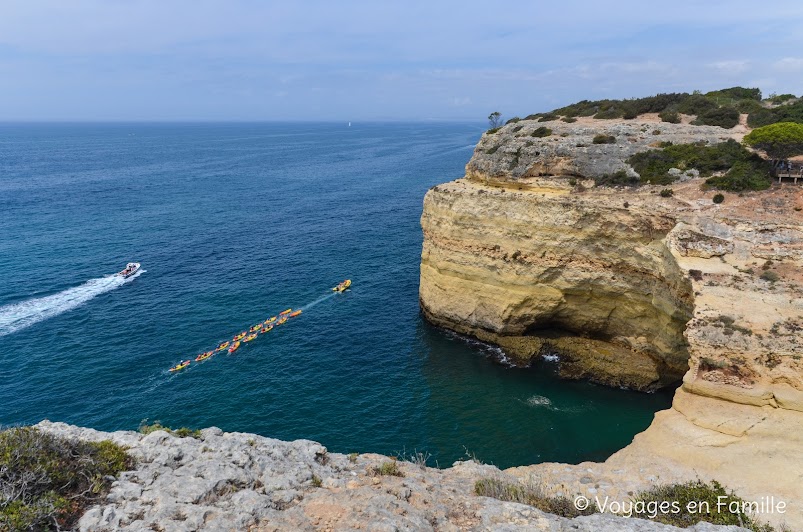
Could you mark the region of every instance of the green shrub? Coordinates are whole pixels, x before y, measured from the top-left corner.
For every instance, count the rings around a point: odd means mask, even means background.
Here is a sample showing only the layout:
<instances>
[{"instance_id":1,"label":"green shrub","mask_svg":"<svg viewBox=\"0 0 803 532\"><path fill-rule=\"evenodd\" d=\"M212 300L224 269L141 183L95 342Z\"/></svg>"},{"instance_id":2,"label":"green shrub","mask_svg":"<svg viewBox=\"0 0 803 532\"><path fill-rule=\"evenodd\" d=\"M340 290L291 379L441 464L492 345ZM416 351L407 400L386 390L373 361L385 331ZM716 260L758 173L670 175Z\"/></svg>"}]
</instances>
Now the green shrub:
<instances>
[{"instance_id":1,"label":"green shrub","mask_svg":"<svg viewBox=\"0 0 803 532\"><path fill-rule=\"evenodd\" d=\"M712 202L716 204L720 204L724 202L725 198L723 194L719 193L718 193L713 196Z\"/></svg>"},{"instance_id":2,"label":"green shrub","mask_svg":"<svg viewBox=\"0 0 803 532\"><path fill-rule=\"evenodd\" d=\"M546 137L551 136L553 132L552 131L551 129L544 126L542 126L537 128L532 132L530 134L531 137Z\"/></svg>"},{"instance_id":3,"label":"green shrub","mask_svg":"<svg viewBox=\"0 0 803 532\"><path fill-rule=\"evenodd\" d=\"M399 468L397 460L391 459L380 464L380 466L376 466L372 469L372 473L377 476L389 476L404 477L403 472Z\"/></svg>"},{"instance_id":4,"label":"green shrub","mask_svg":"<svg viewBox=\"0 0 803 532\"><path fill-rule=\"evenodd\" d=\"M561 119L562 121L568 123L573 123L577 122L577 119L573 117L565 116L562 118Z\"/></svg>"},{"instance_id":5,"label":"green shrub","mask_svg":"<svg viewBox=\"0 0 803 532\"><path fill-rule=\"evenodd\" d=\"M616 143L616 138L612 135L598 134L593 137L592 144L611 144Z\"/></svg>"},{"instance_id":6,"label":"green shrub","mask_svg":"<svg viewBox=\"0 0 803 532\"><path fill-rule=\"evenodd\" d=\"M629 176L625 170L619 170L613 174L606 174L594 179L597 186L626 186L630 187L639 185L640 181L638 177L634 176Z\"/></svg>"},{"instance_id":7,"label":"green shrub","mask_svg":"<svg viewBox=\"0 0 803 532\"><path fill-rule=\"evenodd\" d=\"M553 113L547 113L541 115L538 121L541 122L552 121L560 119L560 115Z\"/></svg>"},{"instance_id":8,"label":"green shrub","mask_svg":"<svg viewBox=\"0 0 803 532\"><path fill-rule=\"evenodd\" d=\"M201 438L201 431L197 429L190 429L186 427L182 427L174 430L161 424L158 420L151 424L147 424L144 419L138 428L138 432L146 435L156 431L162 430L174 436L181 438L191 437L197 439Z\"/></svg>"},{"instance_id":9,"label":"green shrub","mask_svg":"<svg viewBox=\"0 0 803 532\"><path fill-rule=\"evenodd\" d=\"M736 162L727 173L721 176L712 177L706 180L706 183L718 189L737 192L747 190L764 190L771 187L772 183L768 164L762 160L754 161L747 160Z\"/></svg>"},{"instance_id":10,"label":"green shrub","mask_svg":"<svg viewBox=\"0 0 803 532\"><path fill-rule=\"evenodd\" d=\"M622 118L625 114L624 110L619 107L613 106L606 108L599 111L594 115L594 119L609 119Z\"/></svg>"},{"instance_id":11,"label":"green shrub","mask_svg":"<svg viewBox=\"0 0 803 532\"><path fill-rule=\"evenodd\" d=\"M493 154L499 149L500 145L496 145L486 150L486 154Z\"/></svg>"},{"instance_id":12,"label":"green shrub","mask_svg":"<svg viewBox=\"0 0 803 532\"><path fill-rule=\"evenodd\" d=\"M712 109L704 112L698 115L697 119L691 123L695 125L705 125L718 126L727 129L732 128L738 124L740 115L736 109L729 107L722 107L720 108Z\"/></svg>"},{"instance_id":13,"label":"green shrub","mask_svg":"<svg viewBox=\"0 0 803 532\"><path fill-rule=\"evenodd\" d=\"M756 88L734 87L706 93L704 96L714 101L728 103L739 100L748 100L761 101L762 95L760 89Z\"/></svg>"},{"instance_id":14,"label":"green shrub","mask_svg":"<svg viewBox=\"0 0 803 532\"><path fill-rule=\"evenodd\" d=\"M793 94L786 94L776 95L772 95L766 100L774 104L780 104L790 100L796 99L798 97Z\"/></svg>"},{"instance_id":15,"label":"green shrub","mask_svg":"<svg viewBox=\"0 0 803 532\"><path fill-rule=\"evenodd\" d=\"M681 122L681 117L677 112L673 111L664 111L658 114L660 120L664 122L676 124Z\"/></svg>"},{"instance_id":16,"label":"green shrub","mask_svg":"<svg viewBox=\"0 0 803 532\"><path fill-rule=\"evenodd\" d=\"M780 122L788 122L803 123L803 99L789 104L780 106L770 109L762 109L750 113L747 121L749 126L755 128L764 126Z\"/></svg>"},{"instance_id":17,"label":"green shrub","mask_svg":"<svg viewBox=\"0 0 803 532\"><path fill-rule=\"evenodd\" d=\"M518 117L514 117L512 118L511 118L505 122L505 125L513 123L516 123L522 120Z\"/></svg>"},{"instance_id":18,"label":"green shrub","mask_svg":"<svg viewBox=\"0 0 803 532\"><path fill-rule=\"evenodd\" d=\"M679 103L676 110L680 113L695 115L699 115L711 110L719 108L718 104L702 95L695 95L690 96Z\"/></svg>"},{"instance_id":19,"label":"green shrub","mask_svg":"<svg viewBox=\"0 0 803 532\"><path fill-rule=\"evenodd\" d=\"M56 530L73 527L86 507L100 501L110 488L111 483L108 478L133 467L133 460L126 454L125 449L109 441L94 442L74 441L44 433L33 427L21 427L3 430L0 434L0 524L0 530Z\"/></svg>"},{"instance_id":20,"label":"green shrub","mask_svg":"<svg viewBox=\"0 0 803 532\"><path fill-rule=\"evenodd\" d=\"M581 511L576 508L572 500L565 497L559 497L545 495L540 487L534 484L515 483L496 478L487 477L479 479L475 483L474 490L475 494L504 501L526 504L537 508L542 511L570 518L594 514L596 509L592 503L588 509Z\"/></svg>"},{"instance_id":21,"label":"green shrub","mask_svg":"<svg viewBox=\"0 0 803 532\"><path fill-rule=\"evenodd\" d=\"M707 183L718 188L731 191L750 190L761 190L770 186L769 165L759 157L747 150L734 140L730 139L728 141L710 146L695 144L662 145L664 149L641 152L630 157L627 162L641 177L641 182L646 183L666 185L671 183L676 179L667 173L672 167L684 170L693 168L698 170L703 177L709 177L715 172L722 172L726 175L709 179Z\"/></svg>"},{"instance_id":22,"label":"green shrub","mask_svg":"<svg viewBox=\"0 0 803 532\"><path fill-rule=\"evenodd\" d=\"M633 499L634 506L637 510L632 517L648 519L682 528L686 528L703 521L718 525L728 525L741 526L757 532L771 532L772 528L756 521L749 512L743 511L747 503L731 491L729 493L718 481L713 481L709 484L699 480L684 483L659 486L636 494ZM679 512L672 511L666 512L647 510L665 501L677 504Z\"/></svg>"},{"instance_id":23,"label":"green shrub","mask_svg":"<svg viewBox=\"0 0 803 532\"><path fill-rule=\"evenodd\" d=\"M492 128L487 130L486 133L487 134L489 135L494 134L497 132L502 128L500 127L495 127L497 128Z\"/></svg>"},{"instance_id":24,"label":"green shrub","mask_svg":"<svg viewBox=\"0 0 803 532\"><path fill-rule=\"evenodd\" d=\"M660 196L663 197L667 198L673 196L674 192L671 188L667 188L660 191Z\"/></svg>"},{"instance_id":25,"label":"green shrub","mask_svg":"<svg viewBox=\"0 0 803 532\"><path fill-rule=\"evenodd\" d=\"M773 283L779 281L780 279L779 275L773 271L767 270L762 273L760 277L762 279Z\"/></svg>"}]
</instances>

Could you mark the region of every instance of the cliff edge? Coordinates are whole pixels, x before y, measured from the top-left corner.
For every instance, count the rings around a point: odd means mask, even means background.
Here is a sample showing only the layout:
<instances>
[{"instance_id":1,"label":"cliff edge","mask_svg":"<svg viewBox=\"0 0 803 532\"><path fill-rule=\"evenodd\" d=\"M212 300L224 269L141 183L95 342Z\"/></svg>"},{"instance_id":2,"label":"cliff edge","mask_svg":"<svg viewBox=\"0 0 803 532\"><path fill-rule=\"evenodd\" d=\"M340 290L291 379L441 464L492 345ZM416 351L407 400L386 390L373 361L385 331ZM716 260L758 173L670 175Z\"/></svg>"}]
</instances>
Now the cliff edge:
<instances>
[{"instance_id":1,"label":"cliff edge","mask_svg":"<svg viewBox=\"0 0 803 532\"><path fill-rule=\"evenodd\" d=\"M717 479L749 499L775 495L790 505L786 515L767 518L803 528L803 365L799 340L803 317L803 196L797 187L784 185L758 192L726 193L722 204L715 204L696 167L671 168L676 181L668 186L598 187L614 175L626 181L640 178L628 161L633 154L679 144L714 146L749 132L744 114L737 127L693 126L687 116L678 124L661 123L656 114L630 120L516 121L482 137L462 179L432 188L424 199L420 299L422 312L430 322L501 346L515 363L524 365L545 354L559 354L559 372L567 378L585 378L605 384L649 390L682 381L670 410L658 413L651 427L603 464L544 464L511 469L512 474L536 474L570 493L605 494L620 498L658 480Z\"/></svg>"}]
</instances>

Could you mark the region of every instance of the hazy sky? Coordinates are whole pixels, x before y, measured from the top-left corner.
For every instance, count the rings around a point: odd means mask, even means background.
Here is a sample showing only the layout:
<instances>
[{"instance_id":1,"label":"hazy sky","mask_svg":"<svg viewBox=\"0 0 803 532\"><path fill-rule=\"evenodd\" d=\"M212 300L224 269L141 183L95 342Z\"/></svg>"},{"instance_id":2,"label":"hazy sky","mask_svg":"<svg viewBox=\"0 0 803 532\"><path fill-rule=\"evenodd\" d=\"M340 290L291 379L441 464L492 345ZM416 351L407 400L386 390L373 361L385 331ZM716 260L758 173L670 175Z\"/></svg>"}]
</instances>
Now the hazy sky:
<instances>
[{"instance_id":1,"label":"hazy sky","mask_svg":"<svg viewBox=\"0 0 803 532\"><path fill-rule=\"evenodd\" d=\"M644 96L660 92L708 90L736 85L759 87L767 93L803 93L803 4L798 0L764 2L727 0L653 2L648 0L582 1L384 1L130 0L6 0L0 3L0 120L281 120L482 119L495 109L508 117L546 110L581 99Z\"/></svg>"}]
</instances>

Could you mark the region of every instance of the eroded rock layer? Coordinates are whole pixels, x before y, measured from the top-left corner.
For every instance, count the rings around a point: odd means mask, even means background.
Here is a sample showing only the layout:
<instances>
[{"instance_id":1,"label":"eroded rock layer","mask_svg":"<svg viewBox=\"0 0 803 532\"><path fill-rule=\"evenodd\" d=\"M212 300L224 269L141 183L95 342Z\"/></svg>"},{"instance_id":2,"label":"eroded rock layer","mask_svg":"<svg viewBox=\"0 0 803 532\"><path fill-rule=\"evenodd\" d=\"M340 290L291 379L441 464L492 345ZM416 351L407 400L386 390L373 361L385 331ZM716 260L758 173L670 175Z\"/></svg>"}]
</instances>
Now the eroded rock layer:
<instances>
[{"instance_id":1,"label":"eroded rock layer","mask_svg":"<svg viewBox=\"0 0 803 532\"><path fill-rule=\"evenodd\" d=\"M640 209L594 202L590 196L577 199L566 194L523 192L498 188L467 180L461 180L432 188L425 197L423 218L424 244L421 266L420 302L425 315L432 322L506 346L515 359L526 363L546 346L557 348L577 364L564 363L564 372L610 384L646 389L679 380L687 368L688 353L682 332L692 310L691 283L684 276L663 240L676 223L672 216Z\"/></svg>"},{"instance_id":2,"label":"eroded rock layer","mask_svg":"<svg viewBox=\"0 0 803 532\"><path fill-rule=\"evenodd\" d=\"M772 496L787 503L786 513L765 515L769 522L803 528L803 367L800 334L803 329L803 195L799 187L788 183L763 192L725 193L725 202L717 205L694 168L672 169L680 179L661 195L663 187L597 188L593 179L616 171L635 175L625 160L636 151L657 148L663 142L711 144L744 135L744 124L730 130L715 128L666 124L649 115L630 122L581 119L575 124L518 122L482 138L463 179L433 188L424 200L420 297L422 310L429 321L498 344L522 363L550 348L560 353L563 374L648 390L684 375L671 409L657 414L652 426L603 464L542 464L511 469L510 474L537 478L572 495L624 497L651 484L698 479L718 479L751 501ZM593 136L613 136L613 143L593 147ZM538 126L554 129L544 138L530 136Z\"/></svg>"}]
</instances>

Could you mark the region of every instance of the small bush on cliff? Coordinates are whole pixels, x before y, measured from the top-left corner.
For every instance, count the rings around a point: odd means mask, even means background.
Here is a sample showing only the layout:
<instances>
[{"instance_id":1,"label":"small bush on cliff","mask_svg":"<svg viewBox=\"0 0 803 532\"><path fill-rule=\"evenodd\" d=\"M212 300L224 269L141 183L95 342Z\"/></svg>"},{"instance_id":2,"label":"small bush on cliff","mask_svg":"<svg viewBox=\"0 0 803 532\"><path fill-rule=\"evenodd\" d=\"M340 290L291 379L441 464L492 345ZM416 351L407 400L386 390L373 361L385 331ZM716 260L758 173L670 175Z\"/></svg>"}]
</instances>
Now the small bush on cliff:
<instances>
[{"instance_id":1,"label":"small bush on cliff","mask_svg":"<svg viewBox=\"0 0 803 532\"><path fill-rule=\"evenodd\" d=\"M615 136L611 135L602 134L598 134L593 137L592 142L594 144L612 144L617 142Z\"/></svg>"},{"instance_id":2,"label":"small bush on cliff","mask_svg":"<svg viewBox=\"0 0 803 532\"><path fill-rule=\"evenodd\" d=\"M732 191L755 190L763 190L771 187L771 180L768 165L762 161L737 161L726 174L707 179L706 183L722 190Z\"/></svg>"},{"instance_id":3,"label":"small bush on cliff","mask_svg":"<svg viewBox=\"0 0 803 532\"><path fill-rule=\"evenodd\" d=\"M635 511L633 517L648 519L682 528L686 528L703 521L718 525L728 525L741 526L757 532L770 532L774 529L768 525L758 523L745 508L749 508L749 504L716 481L707 483L697 480L679 484L663 485L638 493L633 499ZM658 506L665 501L678 504L666 512L657 510Z\"/></svg>"},{"instance_id":4,"label":"small bush on cliff","mask_svg":"<svg viewBox=\"0 0 803 532\"><path fill-rule=\"evenodd\" d=\"M719 204L723 203L725 198L723 194L719 193L715 194L712 200L714 204Z\"/></svg>"},{"instance_id":5,"label":"small bush on cliff","mask_svg":"<svg viewBox=\"0 0 803 532\"><path fill-rule=\"evenodd\" d=\"M705 125L718 126L727 129L732 128L738 124L740 115L736 109L728 107L724 107L720 108L712 109L698 115L697 119L692 122L693 125Z\"/></svg>"},{"instance_id":6,"label":"small bush on cliff","mask_svg":"<svg viewBox=\"0 0 803 532\"><path fill-rule=\"evenodd\" d=\"M540 486L532 482L524 484L511 482L499 478L488 477L477 480L474 489L476 495L494 498L499 500L530 505L542 511L570 518L577 517L581 515L590 515L596 512L594 507L581 511L576 508L572 500L565 497L549 496L544 493Z\"/></svg>"},{"instance_id":7,"label":"small bush on cliff","mask_svg":"<svg viewBox=\"0 0 803 532\"><path fill-rule=\"evenodd\" d=\"M146 420L143 421L138 428L138 432L146 435L159 430L164 431L174 436L181 438L191 437L196 439L200 438L201 434L200 430L183 427L174 430L161 424L158 420L151 424L147 424Z\"/></svg>"},{"instance_id":8,"label":"small bush on cliff","mask_svg":"<svg viewBox=\"0 0 803 532\"><path fill-rule=\"evenodd\" d=\"M132 467L133 461L125 452L123 448L110 441L94 442L74 441L44 433L33 427L19 427L3 430L0 434L0 530L59 530L72 527L88 505L98 502L108 491L112 482L106 479Z\"/></svg>"},{"instance_id":9,"label":"small bush on cliff","mask_svg":"<svg viewBox=\"0 0 803 532\"><path fill-rule=\"evenodd\" d=\"M382 463L378 466L373 467L371 473L376 476L389 476L404 477L403 472L399 469L398 463L396 459L392 459Z\"/></svg>"},{"instance_id":10,"label":"small bush on cliff","mask_svg":"<svg viewBox=\"0 0 803 532\"><path fill-rule=\"evenodd\" d=\"M636 176L631 176L624 170L619 170L612 174L606 174L594 179L597 186L626 186L630 187L639 185L641 180Z\"/></svg>"},{"instance_id":11,"label":"small bush on cliff","mask_svg":"<svg viewBox=\"0 0 803 532\"><path fill-rule=\"evenodd\" d=\"M659 118L664 122L671 123L675 124L680 123L681 119L679 114L674 111L666 111L659 113Z\"/></svg>"},{"instance_id":12,"label":"small bush on cliff","mask_svg":"<svg viewBox=\"0 0 803 532\"><path fill-rule=\"evenodd\" d=\"M531 137L546 137L551 136L553 132L551 129L543 126L537 128L532 132L530 134Z\"/></svg>"},{"instance_id":13,"label":"small bush on cliff","mask_svg":"<svg viewBox=\"0 0 803 532\"><path fill-rule=\"evenodd\" d=\"M674 193L673 189L669 188L665 188L667 189L662 189L660 192L660 196L666 198L671 197L675 194Z\"/></svg>"}]
</instances>

